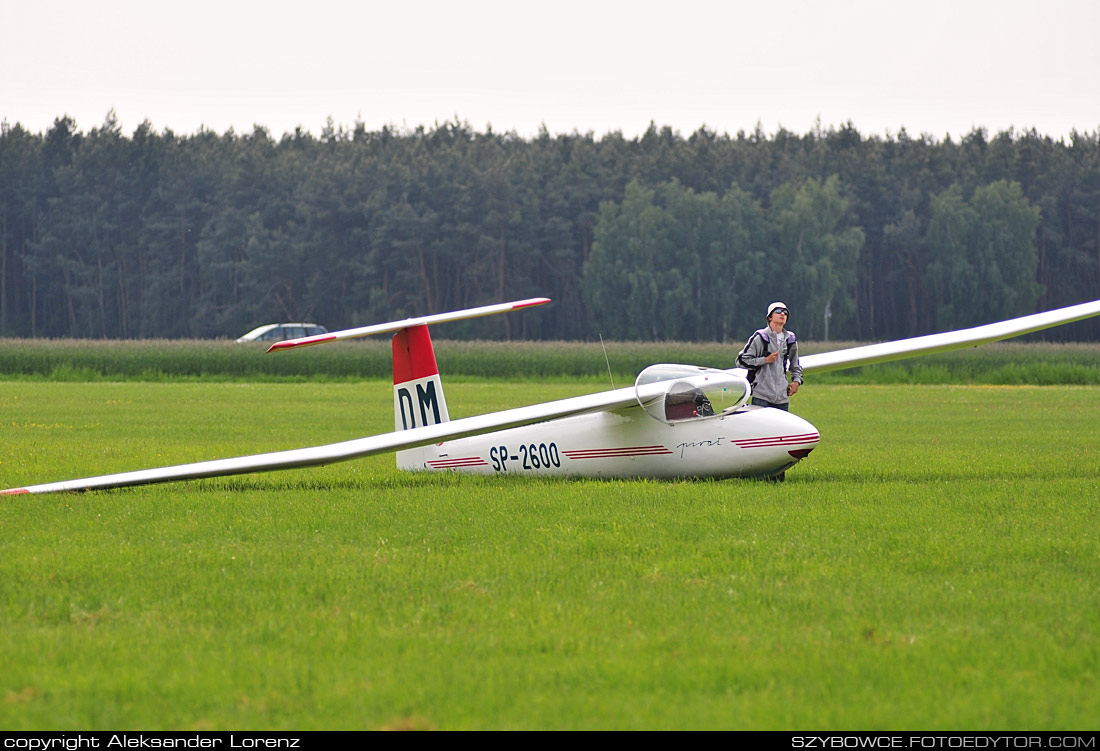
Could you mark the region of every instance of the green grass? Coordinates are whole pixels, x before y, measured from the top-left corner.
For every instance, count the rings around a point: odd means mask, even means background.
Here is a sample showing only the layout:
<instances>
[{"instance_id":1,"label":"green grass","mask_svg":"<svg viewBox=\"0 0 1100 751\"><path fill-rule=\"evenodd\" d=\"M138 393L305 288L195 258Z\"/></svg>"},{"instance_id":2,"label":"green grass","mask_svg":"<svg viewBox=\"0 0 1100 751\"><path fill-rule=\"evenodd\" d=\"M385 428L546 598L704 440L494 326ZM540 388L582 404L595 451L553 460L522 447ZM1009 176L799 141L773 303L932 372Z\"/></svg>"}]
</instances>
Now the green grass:
<instances>
[{"instance_id":1,"label":"green grass","mask_svg":"<svg viewBox=\"0 0 1100 751\"><path fill-rule=\"evenodd\" d=\"M796 397L796 410L822 431L822 445L783 482L609 482L400 474L386 456L319 468L87 494L5 497L0 506L0 726L6 729L621 728L978 729L1092 729L1100 711L1100 390L1092 387L866 386L811 384ZM388 383L84 383L0 381L0 487L332 441L392 429ZM592 386L563 379L542 384L449 380L448 397L453 417L589 391Z\"/></svg>"}]
</instances>

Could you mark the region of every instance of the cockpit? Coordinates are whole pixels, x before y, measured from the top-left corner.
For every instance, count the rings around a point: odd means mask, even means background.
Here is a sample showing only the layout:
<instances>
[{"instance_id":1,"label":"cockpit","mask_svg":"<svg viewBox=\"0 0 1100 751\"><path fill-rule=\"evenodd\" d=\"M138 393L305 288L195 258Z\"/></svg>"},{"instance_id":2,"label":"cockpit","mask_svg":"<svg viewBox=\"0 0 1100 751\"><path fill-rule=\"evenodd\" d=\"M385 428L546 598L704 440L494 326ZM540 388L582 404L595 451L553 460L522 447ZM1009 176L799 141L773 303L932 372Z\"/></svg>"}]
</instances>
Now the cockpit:
<instances>
[{"instance_id":1,"label":"cockpit","mask_svg":"<svg viewBox=\"0 0 1100 751\"><path fill-rule=\"evenodd\" d=\"M670 424L691 420L705 419L730 414L747 402L752 388L745 378L723 370L678 364L657 364L644 369L636 378L635 389L639 404L655 419Z\"/></svg>"}]
</instances>

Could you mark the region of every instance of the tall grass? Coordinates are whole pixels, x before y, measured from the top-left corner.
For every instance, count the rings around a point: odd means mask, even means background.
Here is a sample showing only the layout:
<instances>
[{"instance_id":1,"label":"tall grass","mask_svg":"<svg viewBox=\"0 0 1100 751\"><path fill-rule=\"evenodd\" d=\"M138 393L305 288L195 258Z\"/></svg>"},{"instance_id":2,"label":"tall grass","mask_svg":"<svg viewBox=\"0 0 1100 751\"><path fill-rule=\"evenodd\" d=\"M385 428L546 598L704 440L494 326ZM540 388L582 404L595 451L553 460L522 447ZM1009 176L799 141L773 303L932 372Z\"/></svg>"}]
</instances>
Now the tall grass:
<instances>
[{"instance_id":1,"label":"tall grass","mask_svg":"<svg viewBox=\"0 0 1100 751\"><path fill-rule=\"evenodd\" d=\"M0 339L0 376L76 382L100 380L151 381L173 380L344 381L390 377L392 367L389 343L384 338L342 342L305 349L266 354L264 345L243 345L228 341L115 341ZM504 379L578 378L607 384L609 366L616 386L631 384L638 371L655 362L679 362L732 368L738 346L714 343L661 343L607 342L607 360L599 342L513 342L457 341L436 340L437 358L444 376ZM968 350L813 376L818 383L894 383L1063 384L1100 385L1100 344L1002 343ZM807 343L802 346L805 354L852 346L856 343Z\"/></svg>"}]
</instances>

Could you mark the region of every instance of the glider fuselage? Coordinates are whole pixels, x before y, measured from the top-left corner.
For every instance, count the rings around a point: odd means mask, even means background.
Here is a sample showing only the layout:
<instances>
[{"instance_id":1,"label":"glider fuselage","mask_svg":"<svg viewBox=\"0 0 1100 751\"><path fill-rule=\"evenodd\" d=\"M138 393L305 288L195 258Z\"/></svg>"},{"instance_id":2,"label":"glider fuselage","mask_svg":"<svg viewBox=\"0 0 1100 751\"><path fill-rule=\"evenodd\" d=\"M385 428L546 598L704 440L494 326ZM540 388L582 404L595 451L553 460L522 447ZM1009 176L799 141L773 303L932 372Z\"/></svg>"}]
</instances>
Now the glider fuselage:
<instances>
[{"instance_id":1,"label":"glider fuselage","mask_svg":"<svg viewBox=\"0 0 1100 751\"><path fill-rule=\"evenodd\" d=\"M511 474L605 478L751 477L775 475L805 457L819 443L819 433L813 425L799 416L775 409L746 406L724 414L669 424L653 419L639 407L580 415L397 452L397 465L404 470L443 470L486 475Z\"/></svg>"}]
</instances>

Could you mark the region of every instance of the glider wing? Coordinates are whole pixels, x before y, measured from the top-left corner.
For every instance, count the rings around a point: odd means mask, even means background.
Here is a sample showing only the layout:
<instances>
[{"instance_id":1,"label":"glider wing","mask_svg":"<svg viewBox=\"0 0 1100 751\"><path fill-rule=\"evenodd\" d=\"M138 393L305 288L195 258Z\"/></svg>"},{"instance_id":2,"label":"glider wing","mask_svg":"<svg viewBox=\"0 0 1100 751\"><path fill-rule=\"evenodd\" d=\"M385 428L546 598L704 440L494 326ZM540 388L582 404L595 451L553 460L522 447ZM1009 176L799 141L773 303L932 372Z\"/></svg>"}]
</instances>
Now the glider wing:
<instances>
[{"instance_id":1,"label":"glider wing","mask_svg":"<svg viewBox=\"0 0 1100 751\"><path fill-rule=\"evenodd\" d=\"M798 358L804 372L824 372L961 349L998 341L1100 315L1100 300L966 329L804 356Z\"/></svg>"},{"instance_id":2,"label":"glider wing","mask_svg":"<svg viewBox=\"0 0 1100 751\"><path fill-rule=\"evenodd\" d=\"M449 421L444 423L319 446L143 470L1 490L0 494L43 493L62 491L102 489L284 469L316 466L445 441L544 421L589 412L617 409L638 404L638 392L631 387ZM661 393L661 384L654 384L652 388L654 395Z\"/></svg>"}]
</instances>

